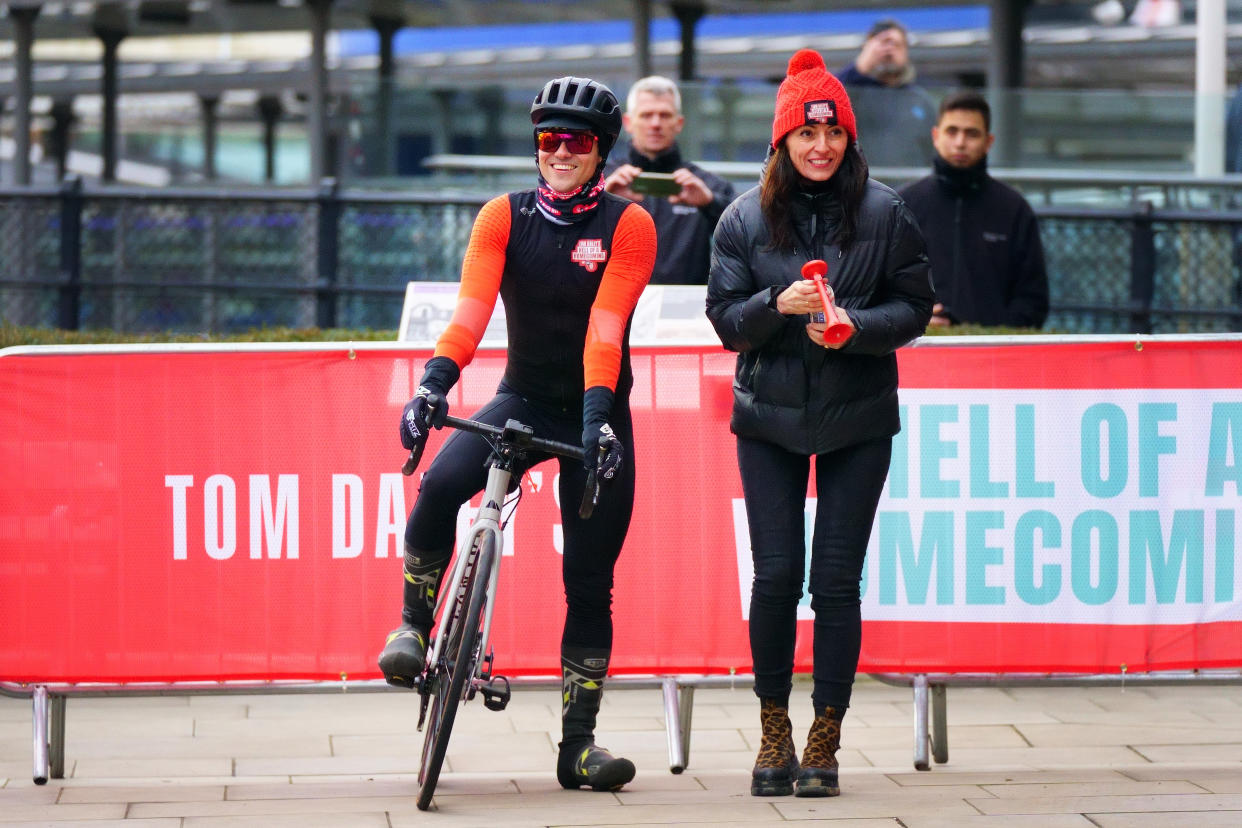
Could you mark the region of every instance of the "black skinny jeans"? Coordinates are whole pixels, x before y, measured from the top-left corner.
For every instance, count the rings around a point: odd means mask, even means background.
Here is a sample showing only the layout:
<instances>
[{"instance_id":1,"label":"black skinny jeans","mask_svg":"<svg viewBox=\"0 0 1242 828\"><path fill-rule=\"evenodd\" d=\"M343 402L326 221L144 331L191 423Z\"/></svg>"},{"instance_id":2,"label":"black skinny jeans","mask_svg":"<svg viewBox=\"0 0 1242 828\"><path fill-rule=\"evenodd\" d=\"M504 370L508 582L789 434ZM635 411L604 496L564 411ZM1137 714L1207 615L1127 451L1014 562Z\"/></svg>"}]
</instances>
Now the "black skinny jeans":
<instances>
[{"instance_id":1,"label":"black skinny jeans","mask_svg":"<svg viewBox=\"0 0 1242 828\"><path fill-rule=\"evenodd\" d=\"M562 572L567 611L561 646L612 649L611 609L613 574L631 519L635 487L632 421L626 399L616 402L609 422L626 451L621 472L604 487L591 519L584 521L577 516L587 476L582 461L557 458L560 464L559 493L564 539ZM482 490L486 482L489 446L481 436L455 431L446 441L425 473L404 534L408 545L423 552L444 550L446 562L455 542L456 518L461 505ZM537 436L576 445L581 443L582 429L581 412L568 414L531 403L502 385L495 397L474 415L474 419L498 426L513 418L533 428ZM515 476L550 456L533 452Z\"/></svg>"},{"instance_id":2,"label":"black skinny jeans","mask_svg":"<svg viewBox=\"0 0 1242 828\"><path fill-rule=\"evenodd\" d=\"M861 645L860 583L866 548L891 457L891 438L861 443L815 457L817 507L812 541L810 580L811 606L814 612L813 639L813 703L817 711L828 706L843 714L849 703ZM805 502L811 457L789 452L766 441L738 438L738 455L749 526L754 572L750 609L749 632L757 696L787 701L791 690L795 647L797 605L803 593L805 562Z\"/></svg>"}]
</instances>

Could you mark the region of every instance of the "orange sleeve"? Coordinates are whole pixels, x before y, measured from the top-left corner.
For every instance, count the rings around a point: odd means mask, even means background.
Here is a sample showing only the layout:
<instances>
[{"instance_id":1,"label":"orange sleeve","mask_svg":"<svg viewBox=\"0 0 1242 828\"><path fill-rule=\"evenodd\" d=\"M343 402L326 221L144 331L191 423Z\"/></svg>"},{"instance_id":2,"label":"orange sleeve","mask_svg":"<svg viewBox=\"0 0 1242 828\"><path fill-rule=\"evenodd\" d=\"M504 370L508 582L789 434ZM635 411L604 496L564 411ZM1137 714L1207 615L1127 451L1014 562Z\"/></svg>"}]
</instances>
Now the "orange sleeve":
<instances>
[{"instance_id":1,"label":"orange sleeve","mask_svg":"<svg viewBox=\"0 0 1242 828\"><path fill-rule=\"evenodd\" d=\"M485 204L474 222L464 258L457 302L450 322L437 341L434 356L447 356L462 369L472 360L492 315L497 298L505 264L505 253L509 238L511 219L508 194L496 197Z\"/></svg>"},{"instance_id":2,"label":"orange sleeve","mask_svg":"<svg viewBox=\"0 0 1242 828\"><path fill-rule=\"evenodd\" d=\"M657 250L657 237L652 217L637 204L631 204L623 211L613 234L612 251L592 307L583 356L585 388L603 386L615 391L620 369L623 339L627 322L652 274Z\"/></svg>"}]
</instances>

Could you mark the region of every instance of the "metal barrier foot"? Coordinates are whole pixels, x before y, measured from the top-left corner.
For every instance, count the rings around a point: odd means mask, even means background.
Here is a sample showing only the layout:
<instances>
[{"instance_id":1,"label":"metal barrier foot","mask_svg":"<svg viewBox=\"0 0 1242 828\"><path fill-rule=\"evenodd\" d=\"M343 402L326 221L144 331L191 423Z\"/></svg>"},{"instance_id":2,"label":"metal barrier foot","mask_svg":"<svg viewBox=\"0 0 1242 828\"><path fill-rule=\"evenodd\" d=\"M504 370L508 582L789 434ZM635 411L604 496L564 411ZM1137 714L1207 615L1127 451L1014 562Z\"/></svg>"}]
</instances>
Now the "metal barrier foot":
<instances>
[{"instance_id":1,"label":"metal barrier foot","mask_svg":"<svg viewBox=\"0 0 1242 828\"><path fill-rule=\"evenodd\" d=\"M928 682L926 674L915 674L912 681L914 701L914 766L916 770L923 771L930 770L929 753L929 747L930 739L928 725Z\"/></svg>"},{"instance_id":2,"label":"metal barrier foot","mask_svg":"<svg viewBox=\"0 0 1242 828\"><path fill-rule=\"evenodd\" d=\"M674 773L681 773L688 765L691 740L691 729L693 706L695 691L695 685L681 685L680 690L680 711L681 759L680 766L672 769Z\"/></svg>"},{"instance_id":3,"label":"metal barrier foot","mask_svg":"<svg viewBox=\"0 0 1242 828\"><path fill-rule=\"evenodd\" d=\"M32 698L33 762L33 780L35 785L45 785L49 777L49 703L47 686L38 685L33 688Z\"/></svg>"},{"instance_id":4,"label":"metal barrier foot","mask_svg":"<svg viewBox=\"0 0 1242 828\"><path fill-rule=\"evenodd\" d=\"M947 763L949 758L947 731L947 686L942 683L934 683L930 685L931 699L931 738L932 754L936 763L941 764Z\"/></svg>"},{"instance_id":5,"label":"metal barrier foot","mask_svg":"<svg viewBox=\"0 0 1242 828\"><path fill-rule=\"evenodd\" d=\"M661 683L664 702L670 771L674 774L679 774L685 770L685 750L682 737L682 730L678 692L678 684L675 678L665 677Z\"/></svg>"}]
</instances>

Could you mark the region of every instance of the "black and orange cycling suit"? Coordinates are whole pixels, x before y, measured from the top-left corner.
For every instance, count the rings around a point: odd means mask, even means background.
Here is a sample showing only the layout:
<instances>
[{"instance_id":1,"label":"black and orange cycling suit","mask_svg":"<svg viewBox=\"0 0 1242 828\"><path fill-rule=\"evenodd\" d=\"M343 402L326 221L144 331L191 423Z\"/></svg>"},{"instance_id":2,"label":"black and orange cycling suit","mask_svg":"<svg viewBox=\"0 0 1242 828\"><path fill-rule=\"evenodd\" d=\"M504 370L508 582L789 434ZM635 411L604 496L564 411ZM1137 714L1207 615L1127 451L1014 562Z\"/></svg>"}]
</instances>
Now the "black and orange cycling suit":
<instances>
[{"instance_id":1,"label":"black and orange cycling suit","mask_svg":"<svg viewBox=\"0 0 1242 828\"><path fill-rule=\"evenodd\" d=\"M554 224L538 211L534 189L502 195L486 203L475 222L465 256L457 305L450 323L438 341L434 352L463 368L472 360L499 296L504 300L508 338L507 367L495 397L473 416L496 426L517 418L543 437L573 444L580 443L584 389L603 385L616 393L608 421L627 452L624 465L587 522L576 514L586 479L582 462L560 459L560 499L564 538L563 575L568 608L562 643L573 647L612 648L611 597L614 567L628 529L634 497L633 429L627 400L633 383L628 344L629 319L653 269L657 243L651 216L630 201L604 192L592 217L567 225ZM408 546L422 550L452 549L459 506L482 489L486 481L487 443L468 434L453 432L425 474L405 531ZM533 453L527 466L549 458Z\"/></svg>"}]
</instances>

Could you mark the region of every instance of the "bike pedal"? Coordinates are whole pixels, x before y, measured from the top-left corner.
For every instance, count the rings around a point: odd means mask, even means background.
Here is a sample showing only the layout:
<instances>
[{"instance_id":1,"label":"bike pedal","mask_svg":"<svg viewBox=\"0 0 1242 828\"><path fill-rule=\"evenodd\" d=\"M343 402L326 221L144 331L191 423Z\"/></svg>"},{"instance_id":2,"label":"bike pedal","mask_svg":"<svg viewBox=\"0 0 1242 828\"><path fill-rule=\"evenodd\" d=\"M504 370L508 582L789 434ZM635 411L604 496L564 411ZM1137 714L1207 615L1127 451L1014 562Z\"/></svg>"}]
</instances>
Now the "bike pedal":
<instances>
[{"instance_id":1,"label":"bike pedal","mask_svg":"<svg viewBox=\"0 0 1242 828\"><path fill-rule=\"evenodd\" d=\"M508 679L503 676L495 676L485 685L479 686L478 691L484 696L484 705L488 710L500 711L504 710L512 696Z\"/></svg>"}]
</instances>

